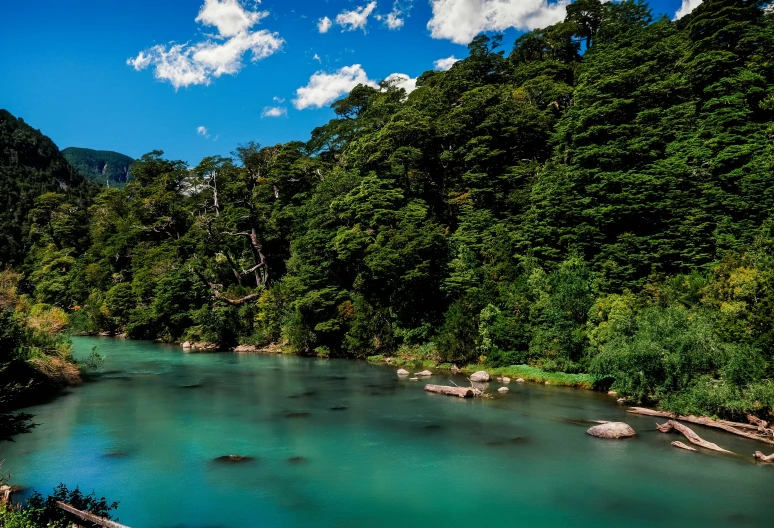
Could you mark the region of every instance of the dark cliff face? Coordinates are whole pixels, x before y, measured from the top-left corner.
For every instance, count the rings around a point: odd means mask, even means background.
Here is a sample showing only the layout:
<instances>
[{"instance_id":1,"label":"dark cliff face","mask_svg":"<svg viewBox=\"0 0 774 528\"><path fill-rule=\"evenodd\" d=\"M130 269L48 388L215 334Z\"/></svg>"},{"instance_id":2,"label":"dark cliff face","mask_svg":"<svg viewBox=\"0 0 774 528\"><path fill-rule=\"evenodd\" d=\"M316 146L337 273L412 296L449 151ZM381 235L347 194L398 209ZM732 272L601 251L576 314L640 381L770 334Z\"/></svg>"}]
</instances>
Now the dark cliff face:
<instances>
[{"instance_id":1,"label":"dark cliff face","mask_svg":"<svg viewBox=\"0 0 774 528\"><path fill-rule=\"evenodd\" d=\"M101 184L113 187L119 187L125 185L131 177L130 168L135 159L123 154L111 151L102 151L84 148L70 147L63 150L62 154L73 167L85 178Z\"/></svg>"},{"instance_id":2,"label":"dark cliff face","mask_svg":"<svg viewBox=\"0 0 774 528\"><path fill-rule=\"evenodd\" d=\"M52 140L5 110L0 110L0 265L9 264L17 264L23 259L26 235L29 231L28 214L33 207L35 198L46 192L63 192L76 202L90 192L91 185L85 185L84 178L68 163Z\"/></svg>"}]
</instances>

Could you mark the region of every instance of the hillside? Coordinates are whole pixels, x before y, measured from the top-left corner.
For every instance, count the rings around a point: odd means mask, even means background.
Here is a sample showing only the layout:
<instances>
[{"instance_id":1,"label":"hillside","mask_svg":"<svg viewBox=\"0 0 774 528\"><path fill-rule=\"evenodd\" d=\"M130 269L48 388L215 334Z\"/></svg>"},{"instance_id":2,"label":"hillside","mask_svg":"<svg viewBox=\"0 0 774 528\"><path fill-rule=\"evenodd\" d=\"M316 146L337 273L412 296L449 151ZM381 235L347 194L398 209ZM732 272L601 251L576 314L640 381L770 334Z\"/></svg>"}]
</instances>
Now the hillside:
<instances>
[{"instance_id":1,"label":"hillside","mask_svg":"<svg viewBox=\"0 0 774 528\"><path fill-rule=\"evenodd\" d=\"M68 163L52 140L20 119L15 117L5 110L0 109L0 264L17 264L23 261L28 245L25 240L29 232L28 216L37 197L48 192L58 192L77 202L82 202L85 197L94 192L90 185L84 185L84 179Z\"/></svg>"},{"instance_id":2,"label":"hillside","mask_svg":"<svg viewBox=\"0 0 774 528\"><path fill-rule=\"evenodd\" d=\"M120 187L126 184L130 178L130 168L135 159L117 152L74 147L69 147L62 150L62 154L69 163L85 178L110 187Z\"/></svg>"}]
</instances>

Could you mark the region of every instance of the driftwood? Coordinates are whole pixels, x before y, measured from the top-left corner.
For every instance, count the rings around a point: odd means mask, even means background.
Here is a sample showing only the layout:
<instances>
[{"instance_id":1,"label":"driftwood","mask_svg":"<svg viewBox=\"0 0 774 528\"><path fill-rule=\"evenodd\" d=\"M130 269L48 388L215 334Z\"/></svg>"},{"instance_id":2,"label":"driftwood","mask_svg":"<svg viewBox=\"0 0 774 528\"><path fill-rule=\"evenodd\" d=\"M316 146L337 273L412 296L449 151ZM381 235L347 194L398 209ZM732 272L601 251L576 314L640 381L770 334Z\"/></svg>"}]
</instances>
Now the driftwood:
<instances>
[{"instance_id":1,"label":"driftwood","mask_svg":"<svg viewBox=\"0 0 774 528\"><path fill-rule=\"evenodd\" d=\"M733 454L732 452L722 448L715 444L704 440L688 427L673 420L670 420L664 424L657 425L657 429L662 432L667 433L674 429L684 435L691 443L707 449L719 452Z\"/></svg>"},{"instance_id":2,"label":"driftwood","mask_svg":"<svg viewBox=\"0 0 774 528\"><path fill-rule=\"evenodd\" d=\"M56 506L60 509L73 515L83 520L98 526L109 528L130 528L126 526L102 517L99 517L90 513L79 510L61 501L57 501Z\"/></svg>"},{"instance_id":3,"label":"driftwood","mask_svg":"<svg viewBox=\"0 0 774 528\"><path fill-rule=\"evenodd\" d=\"M469 387L456 387L427 384L424 390L430 392L448 395L463 398L474 397L475 395L474 389Z\"/></svg>"},{"instance_id":4,"label":"driftwood","mask_svg":"<svg viewBox=\"0 0 774 528\"><path fill-rule=\"evenodd\" d=\"M774 463L774 454L770 455L765 455L760 451L756 451L753 456L754 458L763 462L772 463Z\"/></svg>"},{"instance_id":5,"label":"driftwood","mask_svg":"<svg viewBox=\"0 0 774 528\"><path fill-rule=\"evenodd\" d=\"M679 448L690 451L697 451L696 449L685 444L679 441L674 441L670 444L672 445Z\"/></svg>"},{"instance_id":6,"label":"driftwood","mask_svg":"<svg viewBox=\"0 0 774 528\"><path fill-rule=\"evenodd\" d=\"M708 417L684 416L668 412L639 407L631 407L628 412L634 414L668 418L672 420L678 420L723 430L736 435L774 445L774 437L770 436L771 430L764 427L763 430L768 432L761 432L761 426L721 420L714 420Z\"/></svg>"}]
</instances>

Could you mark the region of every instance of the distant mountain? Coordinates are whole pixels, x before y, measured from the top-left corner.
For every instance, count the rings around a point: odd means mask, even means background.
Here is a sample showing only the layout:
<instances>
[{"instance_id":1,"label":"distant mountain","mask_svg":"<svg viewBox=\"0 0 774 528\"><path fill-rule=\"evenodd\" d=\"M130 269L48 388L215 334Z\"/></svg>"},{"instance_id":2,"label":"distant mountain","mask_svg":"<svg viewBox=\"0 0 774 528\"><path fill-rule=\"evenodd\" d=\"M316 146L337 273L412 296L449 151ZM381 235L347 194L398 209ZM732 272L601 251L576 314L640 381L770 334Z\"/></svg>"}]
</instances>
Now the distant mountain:
<instances>
[{"instance_id":1,"label":"distant mountain","mask_svg":"<svg viewBox=\"0 0 774 528\"><path fill-rule=\"evenodd\" d=\"M69 147L62 150L62 154L69 163L85 178L110 187L122 187L131 179L130 168L135 159L123 154L111 151L105 151L74 147Z\"/></svg>"},{"instance_id":2,"label":"distant mountain","mask_svg":"<svg viewBox=\"0 0 774 528\"><path fill-rule=\"evenodd\" d=\"M28 215L37 197L46 192L60 192L66 194L73 203L80 204L95 191L94 185L89 183L68 163L52 140L5 110L0 109L0 267L5 264L18 264L23 260L26 249L26 241L29 230Z\"/></svg>"}]
</instances>

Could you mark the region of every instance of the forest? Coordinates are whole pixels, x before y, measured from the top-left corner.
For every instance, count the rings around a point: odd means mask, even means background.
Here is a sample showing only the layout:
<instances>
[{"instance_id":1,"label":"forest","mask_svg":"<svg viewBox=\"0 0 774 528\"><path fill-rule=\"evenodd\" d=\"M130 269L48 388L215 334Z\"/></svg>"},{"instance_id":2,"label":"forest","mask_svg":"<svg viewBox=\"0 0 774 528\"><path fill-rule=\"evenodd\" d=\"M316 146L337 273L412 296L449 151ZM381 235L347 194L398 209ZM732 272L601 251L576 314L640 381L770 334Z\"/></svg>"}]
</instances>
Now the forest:
<instances>
[{"instance_id":1,"label":"forest","mask_svg":"<svg viewBox=\"0 0 774 528\"><path fill-rule=\"evenodd\" d=\"M71 362L66 332L124 334L127 338L214 344L221 348L279 343L295 353L324 357L395 358L410 362L495 368L523 365L544 373L582 374L596 388L673 411L733 418L774 412L774 13L760 0L707 0L680 21L656 18L643 0L578 0L569 5L564 22L520 36L511 50L503 49L500 35L479 35L469 46L469 56L446 71L425 71L410 94L386 81L378 89L360 85L332 105L336 118L312 131L310 140L267 146L250 143L235 147L232 157L207 156L194 166L152 151L133 163L127 185L102 187L73 170L50 140L7 112L0 113L0 263L0 411L10 421L14 404L41 387L66 385Z\"/></svg>"}]
</instances>

